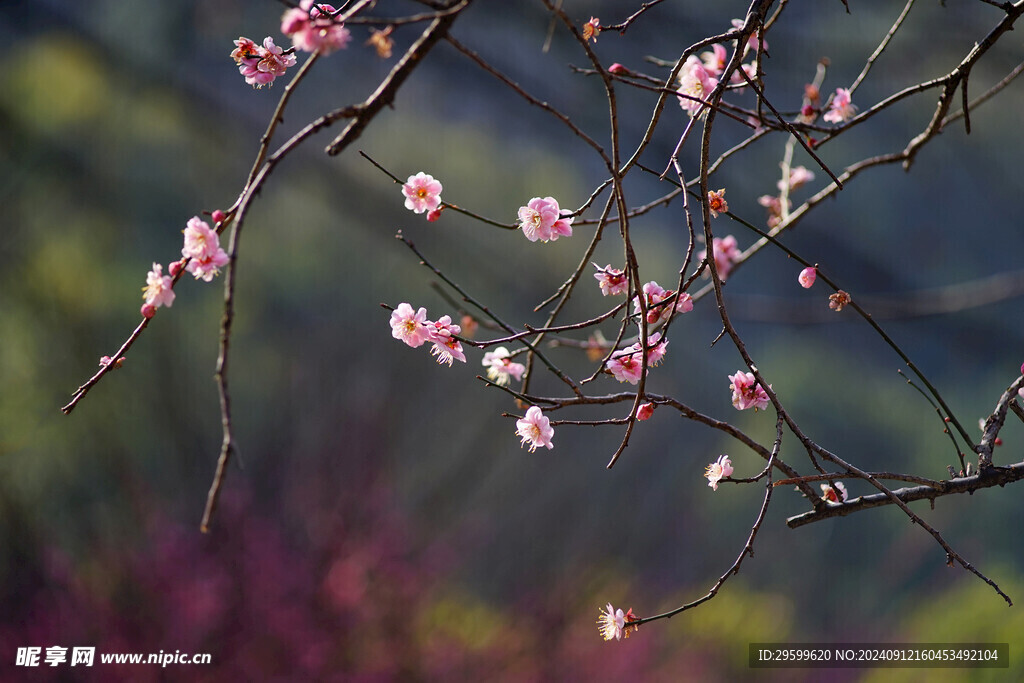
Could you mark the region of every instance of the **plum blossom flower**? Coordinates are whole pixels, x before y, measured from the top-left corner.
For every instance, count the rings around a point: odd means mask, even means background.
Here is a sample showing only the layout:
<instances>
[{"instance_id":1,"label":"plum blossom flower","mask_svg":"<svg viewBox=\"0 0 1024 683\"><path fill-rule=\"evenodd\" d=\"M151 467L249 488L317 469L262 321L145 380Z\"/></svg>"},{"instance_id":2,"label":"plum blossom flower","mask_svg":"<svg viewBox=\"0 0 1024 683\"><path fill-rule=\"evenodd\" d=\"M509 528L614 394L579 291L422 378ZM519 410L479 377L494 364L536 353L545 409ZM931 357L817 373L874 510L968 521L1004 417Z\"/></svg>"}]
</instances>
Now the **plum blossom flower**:
<instances>
[{"instance_id":1,"label":"plum blossom flower","mask_svg":"<svg viewBox=\"0 0 1024 683\"><path fill-rule=\"evenodd\" d=\"M461 331L460 325L453 325L450 316L445 315L435 322L427 322L428 340L432 342L431 354L437 356L438 363L445 363L451 367L453 360L459 360L465 364L466 360L461 343L454 335L458 335Z\"/></svg>"},{"instance_id":2,"label":"plum blossom flower","mask_svg":"<svg viewBox=\"0 0 1024 683\"><path fill-rule=\"evenodd\" d=\"M592 16L589 21L583 24L582 30L582 34L585 42L593 39L595 45L601 30L600 22L598 18Z\"/></svg>"},{"instance_id":3,"label":"plum blossom flower","mask_svg":"<svg viewBox=\"0 0 1024 683\"><path fill-rule=\"evenodd\" d=\"M593 263L594 267L599 270L594 276L598 281L600 290L604 296L621 294L628 292L628 281L623 270L613 269L610 264L602 268Z\"/></svg>"},{"instance_id":4,"label":"plum blossom flower","mask_svg":"<svg viewBox=\"0 0 1024 683\"><path fill-rule=\"evenodd\" d=\"M572 236L571 224L574 219L566 216L572 212L564 209L560 209L557 201L552 197L541 198L535 197L530 200L527 205L519 208L518 215L521 229L528 240L545 242L557 240L559 236Z\"/></svg>"},{"instance_id":5,"label":"plum blossom flower","mask_svg":"<svg viewBox=\"0 0 1024 683\"><path fill-rule=\"evenodd\" d=\"M823 116L824 121L832 123L841 123L853 118L857 110L856 106L852 104L850 90L838 87L832 99L829 110Z\"/></svg>"},{"instance_id":6,"label":"plum blossom flower","mask_svg":"<svg viewBox=\"0 0 1024 683\"><path fill-rule=\"evenodd\" d=\"M780 224L782 219L782 202L780 197L769 195L763 195L757 199L759 204L767 209L768 215L767 223L768 227L773 228ZM786 204L787 212L792 203L787 197Z\"/></svg>"},{"instance_id":7,"label":"plum blossom flower","mask_svg":"<svg viewBox=\"0 0 1024 683\"><path fill-rule=\"evenodd\" d=\"M843 290L839 290L831 295L829 296L829 308L839 313L845 306L851 302L851 296Z\"/></svg>"},{"instance_id":8,"label":"plum blossom flower","mask_svg":"<svg viewBox=\"0 0 1024 683\"><path fill-rule=\"evenodd\" d=\"M712 246L716 269L719 277L722 281L726 280L733 267L736 260L740 257L742 253L738 248L736 237L729 235L724 238L714 237ZM703 259L707 257L707 250L705 249L699 254L698 258Z\"/></svg>"},{"instance_id":9,"label":"plum blossom flower","mask_svg":"<svg viewBox=\"0 0 1024 683\"><path fill-rule=\"evenodd\" d=\"M553 449L552 439L554 430L550 425L550 421L537 406L531 406L527 411L525 417L517 421L517 434L522 437L521 447L530 441L529 452L534 452L538 446L543 446L549 449Z\"/></svg>"},{"instance_id":10,"label":"plum blossom flower","mask_svg":"<svg viewBox=\"0 0 1024 683\"><path fill-rule=\"evenodd\" d=\"M747 47L751 50L757 51L758 47L758 31L754 31L748 39ZM744 20L736 18L731 21L733 28L738 29L742 29L744 25ZM767 41L763 41L764 50L768 50L768 45Z\"/></svg>"},{"instance_id":11,"label":"plum blossom flower","mask_svg":"<svg viewBox=\"0 0 1024 683\"><path fill-rule=\"evenodd\" d=\"M202 279L207 282L211 281L219 272L219 268L227 264L230 260L227 254L219 245L219 239L217 233L207 223L197 216L187 221L187 226L184 232L184 243L181 253L183 257L190 259L185 269L197 279Z\"/></svg>"},{"instance_id":12,"label":"plum blossom flower","mask_svg":"<svg viewBox=\"0 0 1024 683\"><path fill-rule=\"evenodd\" d=\"M801 271L798 277L799 284L804 288L810 288L815 282L817 274L816 268L812 267L807 267Z\"/></svg>"},{"instance_id":13,"label":"plum blossom flower","mask_svg":"<svg viewBox=\"0 0 1024 683\"><path fill-rule=\"evenodd\" d=\"M520 382L526 367L521 363L513 362L509 350L503 346L499 346L494 351L485 353L481 364L487 368L487 377L499 385L508 386L511 377Z\"/></svg>"},{"instance_id":14,"label":"plum blossom flower","mask_svg":"<svg viewBox=\"0 0 1024 683\"><path fill-rule=\"evenodd\" d=\"M655 280L644 284L642 289L645 296L648 324L653 324L660 319L667 320L672 317L673 308L678 313L685 313L693 310L693 304L692 297L686 293L681 294L677 299L674 306L655 306L677 294L674 290L665 290ZM640 312L640 304L639 297L635 297L633 301L635 314Z\"/></svg>"},{"instance_id":15,"label":"plum blossom flower","mask_svg":"<svg viewBox=\"0 0 1024 683\"><path fill-rule=\"evenodd\" d=\"M820 485L822 492L822 497L831 504L838 504L846 501L848 497L848 493L843 482L835 482L834 488L830 485L824 483Z\"/></svg>"},{"instance_id":16,"label":"plum blossom flower","mask_svg":"<svg viewBox=\"0 0 1024 683\"><path fill-rule=\"evenodd\" d=\"M269 36L264 39L262 46L257 45L250 39L242 37L235 41L236 49L229 55L235 60L241 74L245 77L246 83L258 88L271 84L277 76L283 76L288 68L295 65L296 59L295 54L285 54L282 48L275 45L273 38Z\"/></svg>"},{"instance_id":17,"label":"plum blossom flower","mask_svg":"<svg viewBox=\"0 0 1024 683\"><path fill-rule=\"evenodd\" d=\"M620 382L628 382L632 384L637 384L643 372L642 359L642 352L638 346L634 345L625 349L621 349L613 353L607 364L607 370Z\"/></svg>"},{"instance_id":18,"label":"plum blossom flower","mask_svg":"<svg viewBox=\"0 0 1024 683\"><path fill-rule=\"evenodd\" d=\"M717 191L708 191L708 204L710 213L712 217L718 217L719 213L723 213L728 212L728 205L724 197L725 190L724 188Z\"/></svg>"},{"instance_id":19,"label":"plum blossom flower","mask_svg":"<svg viewBox=\"0 0 1024 683\"><path fill-rule=\"evenodd\" d=\"M415 312L409 303L401 303L392 313L390 321L393 337L402 341L412 348L417 348L429 340L432 328L428 327L426 317L427 313L425 308L421 307Z\"/></svg>"},{"instance_id":20,"label":"plum blossom flower","mask_svg":"<svg viewBox=\"0 0 1024 683\"><path fill-rule=\"evenodd\" d=\"M713 44L711 52L705 52L700 55L705 70L709 77L716 78L724 71L727 63L727 52L724 46L717 44Z\"/></svg>"},{"instance_id":21,"label":"plum blossom flower","mask_svg":"<svg viewBox=\"0 0 1024 683\"><path fill-rule=\"evenodd\" d=\"M647 402L640 405L637 411L637 420L641 421L645 421L651 418L655 409L655 403Z\"/></svg>"},{"instance_id":22,"label":"plum blossom flower","mask_svg":"<svg viewBox=\"0 0 1024 683\"><path fill-rule=\"evenodd\" d=\"M600 616L597 621L599 628L600 635L607 641L614 639L621 640L625 629L625 615L621 609L614 609L610 602L605 609L600 610Z\"/></svg>"},{"instance_id":23,"label":"plum blossom flower","mask_svg":"<svg viewBox=\"0 0 1024 683\"><path fill-rule=\"evenodd\" d=\"M289 9L282 15L281 32L291 37L295 48L307 52L319 51L324 55L346 47L350 39L350 33L344 25L335 21L332 16L336 10L332 5L312 0L302 0L299 7Z\"/></svg>"},{"instance_id":24,"label":"plum blossom flower","mask_svg":"<svg viewBox=\"0 0 1024 683\"><path fill-rule=\"evenodd\" d=\"M730 387L732 391L732 403L737 410L745 410L750 408L759 409L765 409L769 403L769 398L766 392L756 380L753 374L748 372L739 371L733 375L728 377L731 382Z\"/></svg>"},{"instance_id":25,"label":"plum blossom flower","mask_svg":"<svg viewBox=\"0 0 1024 683\"><path fill-rule=\"evenodd\" d=\"M734 470L728 455L722 454L715 462L708 465L704 475L709 481L708 486L717 491L718 484L721 479L731 476Z\"/></svg>"},{"instance_id":26,"label":"plum blossom flower","mask_svg":"<svg viewBox=\"0 0 1024 683\"><path fill-rule=\"evenodd\" d=\"M648 366L653 367L659 365L663 359L667 351L668 339L662 340L660 332L656 332L648 338L647 345L647 360ZM638 352L643 352L638 342L632 346Z\"/></svg>"},{"instance_id":27,"label":"plum blossom flower","mask_svg":"<svg viewBox=\"0 0 1024 683\"><path fill-rule=\"evenodd\" d=\"M417 214L436 210L441 203L440 194L443 188L441 183L428 174L421 172L409 177L407 181L402 187L402 191L405 198L405 207Z\"/></svg>"},{"instance_id":28,"label":"plum blossom flower","mask_svg":"<svg viewBox=\"0 0 1024 683\"><path fill-rule=\"evenodd\" d=\"M680 77L680 85L677 90L680 106L692 117L704 111L704 99L718 86L718 81L710 76L701 61L695 55L691 55L684 64Z\"/></svg>"},{"instance_id":29,"label":"plum blossom flower","mask_svg":"<svg viewBox=\"0 0 1024 683\"><path fill-rule=\"evenodd\" d=\"M161 264L153 263L152 269L147 275L146 285L143 289L143 298L146 304L156 308L162 306L171 307L176 296L173 290L173 281L170 275L163 275L163 268Z\"/></svg>"},{"instance_id":30,"label":"plum blossom flower","mask_svg":"<svg viewBox=\"0 0 1024 683\"><path fill-rule=\"evenodd\" d=\"M798 166L790 170L789 177L789 189L794 190L798 189L808 182L813 181L815 174L803 166ZM781 192L784 188L785 182L780 179L777 183L777 187Z\"/></svg>"}]
</instances>

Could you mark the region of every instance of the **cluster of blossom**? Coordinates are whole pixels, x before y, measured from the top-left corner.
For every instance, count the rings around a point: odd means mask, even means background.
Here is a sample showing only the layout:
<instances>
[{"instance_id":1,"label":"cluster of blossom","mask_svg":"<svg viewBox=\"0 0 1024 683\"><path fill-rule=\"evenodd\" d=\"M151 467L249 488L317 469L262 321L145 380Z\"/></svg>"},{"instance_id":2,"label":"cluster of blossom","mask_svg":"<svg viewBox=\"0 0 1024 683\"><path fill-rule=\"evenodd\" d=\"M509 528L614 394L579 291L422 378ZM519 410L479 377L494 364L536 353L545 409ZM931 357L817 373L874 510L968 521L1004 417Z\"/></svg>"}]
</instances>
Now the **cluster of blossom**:
<instances>
[{"instance_id":1,"label":"cluster of blossom","mask_svg":"<svg viewBox=\"0 0 1024 683\"><path fill-rule=\"evenodd\" d=\"M757 410L766 408L769 403L769 397L763 388L756 380L752 373L739 371L728 377L732 391L732 403L737 410L745 410L751 408Z\"/></svg>"},{"instance_id":2,"label":"cluster of blossom","mask_svg":"<svg viewBox=\"0 0 1024 683\"><path fill-rule=\"evenodd\" d=\"M633 623L641 620L633 612L631 608L624 613L621 609L615 609L609 602L605 609L600 610L600 616L597 621L600 634L604 640L608 641L613 639L620 640L624 637L628 638L631 631L637 631L640 625Z\"/></svg>"},{"instance_id":3,"label":"cluster of blossom","mask_svg":"<svg viewBox=\"0 0 1024 683\"><path fill-rule=\"evenodd\" d=\"M282 48L274 44L273 38L268 36L264 39L262 47L247 37L242 37L234 41L236 48L229 54L235 61L246 82L256 88L261 88L265 85L270 85L279 76L283 76L288 68L296 65L296 56L290 52L285 54Z\"/></svg>"},{"instance_id":4,"label":"cluster of blossom","mask_svg":"<svg viewBox=\"0 0 1024 683\"><path fill-rule=\"evenodd\" d=\"M724 281L727 279L733 267L742 254L738 247L737 239L733 235L729 235L723 238L714 237L712 247L716 270L720 279ZM707 256L707 250L705 249L697 257L704 260Z\"/></svg>"},{"instance_id":5,"label":"cluster of blossom","mask_svg":"<svg viewBox=\"0 0 1024 683\"><path fill-rule=\"evenodd\" d=\"M507 386L512 378L520 381L525 370L525 365L513 361L509 350L503 346L499 346L493 351L485 353L482 364L487 370L487 377L500 386Z\"/></svg>"},{"instance_id":6,"label":"cluster of blossom","mask_svg":"<svg viewBox=\"0 0 1024 683\"><path fill-rule=\"evenodd\" d=\"M530 200L527 205L519 208L518 217L523 234L532 242L539 240L543 242L554 241L561 236L568 237L573 235L571 225L574 220L571 216L572 212L566 209L560 209L557 201L551 197L542 198L536 197Z\"/></svg>"},{"instance_id":7,"label":"cluster of blossom","mask_svg":"<svg viewBox=\"0 0 1024 683\"><path fill-rule=\"evenodd\" d=\"M856 113L857 107L852 104L850 89L838 88L832 98L829 110L824 114L823 118L826 122L835 123L840 123L850 120Z\"/></svg>"},{"instance_id":8,"label":"cluster of blossom","mask_svg":"<svg viewBox=\"0 0 1024 683\"><path fill-rule=\"evenodd\" d=\"M783 211L782 192L788 193L798 189L814 179L815 174L804 166L798 166L789 170L788 185L787 192L787 181L782 179L777 182L777 187L780 192L779 196L771 195L764 195L758 198L758 203L767 209L768 213L767 225L770 229L778 226L782 220ZM787 196L785 204L786 212L790 209L792 203Z\"/></svg>"},{"instance_id":9,"label":"cluster of blossom","mask_svg":"<svg viewBox=\"0 0 1024 683\"><path fill-rule=\"evenodd\" d=\"M227 253L220 247L217 232L196 215L188 221L184 234L184 245L182 249L182 259L171 263L168 268L168 275L163 275L163 265L154 262L151 270L147 275L146 286L142 288L144 302L141 312L144 317L152 318L159 306L171 306L176 296L173 290L174 280L183 267L197 279L209 282L219 273L219 268L227 264L229 260ZM224 216L219 211L215 215Z\"/></svg>"},{"instance_id":10,"label":"cluster of blossom","mask_svg":"<svg viewBox=\"0 0 1024 683\"><path fill-rule=\"evenodd\" d=\"M626 293L628 290L628 280L623 270L616 269L612 268L610 264L602 268L595 263L593 265L598 271L594 276L597 280L603 296Z\"/></svg>"},{"instance_id":11,"label":"cluster of blossom","mask_svg":"<svg viewBox=\"0 0 1024 683\"><path fill-rule=\"evenodd\" d=\"M727 49L719 44L714 44L711 51L702 53L699 59L695 54L688 57L682 68L679 78L680 84L677 90L680 105L691 117L700 115L705 109L706 98L719 84L718 78L724 71L727 65ZM751 35L745 48L744 59L749 55L756 55L758 48L758 38L756 33ZM738 71L732 74L730 84L740 90L745 79ZM756 65L751 62L740 66L749 78L753 78L756 72ZM742 28L744 21L735 18L731 23L736 28ZM767 50L767 42L763 45Z\"/></svg>"},{"instance_id":12,"label":"cluster of blossom","mask_svg":"<svg viewBox=\"0 0 1024 683\"><path fill-rule=\"evenodd\" d=\"M674 305L657 305L676 296L676 292L672 290L665 290L655 281L651 281L642 286L645 299L647 324L653 324L660 320L667 320L672 317L674 311L681 313L686 313L692 311L694 306L692 298L688 293L683 293L678 296ZM641 309L639 297L633 299L634 313L639 313Z\"/></svg>"},{"instance_id":13,"label":"cluster of blossom","mask_svg":"<svg viewBox=\"0 0 1024 683\"><path fill-rule=\"evenodd\" d=\"M628 382L632 384L637 384L643 374L644 369L642 364L643 348L639 341L630 346L614 352L607 363L607 370L620 382ZM653 367L659 364L665 356L668 340L661 340L661 332L656 332L648 338L647 351L647 367Z\"/></svg>"},{"instance_id":14,"label":"cluster of blossom","mask_svg":"<svg viewBox=\"0 0 1024 683\"><path fill-rule=\"evenodd\" d=\"M826 501L832 504L838 504L846 501L848 497L848 493L843 482L835 482L834 487L828 484L821 484L822 496Z\"/></svg>"},{"instance_id":15,"label":"cluster of blossom","mask_svg":"<svg viewBox=\"0 0 1024 683\"><path fill-rule=\"evenodd\" d=\"M723 454L713 463L709 464L706 468L704 476L709 480L708 486L716 491L720 480L731 476L734 470L728 455Z\"/></svg>"},{"instance_id":16,"label":"cluster of blossom","mask_svg":"<svg viewBox=\"0 0 1024 683\"><path fill-rule=\"evenodd\" d=\"M434 322L428 321L426 309L422 307L414 311L410 304L402 302L392 313L390 321L393 337L402 341L412 348L417 348L427 342L432 342L431 354L437 357L437 361L452 366L453 360L466 361L461 343L456 336L462 331L460 325L452 324L450 316L446 315Z\"/></svg>"},{"instance_id":17,"label":"cluster of blossom","mask_svg":"<svg viewBox=\"0 0 1024 683\"><path fill-rule=\"evenodd\" d=\"M246 82L256 88L272 84L277 77L283 76L288 68L296 64L295 50L325 54L346 47L351 37L348 29L334 19L337 10L331 5L310 0L302 0L300 6L288 9L282 16L281 31L292 39L292 47L287 51L276 45L272 37L266 37L261 46L245 36L233 42L237 45L230 55L235 61ZM386 33L380 38L370 38L380 54L385 50L390 54L390 45Z\"/></svg>"},{"instance_id":18,"label":"cluster of blossom","mask_svg":"<svg viewBox=\"0 0 1024 683\"><path fill-rule=\"evenodd\" d=\"M521 438L521 447L529 442L530 446L529 451L534 452L536 448L542 446L553 450L552 441L554 430L550 425L549 417L544 416L540 408L532 405L527 411L525 416L517 421L517 433Z\"/></svg>"}]
</instances>

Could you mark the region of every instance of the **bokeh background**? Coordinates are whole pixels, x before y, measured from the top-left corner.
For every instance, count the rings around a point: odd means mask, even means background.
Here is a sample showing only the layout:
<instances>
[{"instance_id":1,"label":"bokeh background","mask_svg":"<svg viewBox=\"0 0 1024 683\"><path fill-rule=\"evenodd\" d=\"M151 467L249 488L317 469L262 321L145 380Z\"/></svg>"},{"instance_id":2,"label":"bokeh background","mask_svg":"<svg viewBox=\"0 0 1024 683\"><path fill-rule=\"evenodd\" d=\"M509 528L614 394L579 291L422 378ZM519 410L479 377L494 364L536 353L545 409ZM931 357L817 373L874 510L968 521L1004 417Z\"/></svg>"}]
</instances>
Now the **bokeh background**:
<instances>
[{"instance_id":1,"label":"bokeh background","mask_svg":"<svg viewBox=\"0 0 1024 683\"><path fill-rule=\"evenodd\" d=\"M120 370L102 382L69 417L58 409L138 323L139 291L151 263L175 259L187 218L234 202L282 87L257 92L244 84L228 54L236 37L279 36L280 3L233 0L128 3L8 0L0 5L0 33L9 55L0 75L0 197L4 218L0 273L0 660L4 679L28 673L13 667L16 647L95 645L98 652L210 652L211 667L94 667L96 680L737 680L1012 680L1024 677L1024 618L972 575L949 567L934 541L889 507L790 531L783 520L807 508L799 495L778 489L752 557L711 603L619 642L601 642L594 621L607 601L649 616L702 596L738 554L760 504L760 486L707 488L703 467L728 452L742 477L756 473L762 462L722 435L660 411L635 431L631 447L611 472L603 467L622 436L617 429L559 427L553 452L520 450L506 394L482 387L479 351L451 370L391 339L382 302L423 304L435 318L451 309L395 233L400 228L443 270L510 321L542 322L531 308L562 283L590 234L544 246L448 212L434 224L403 210L399 188L353 152L328 159L324 133L279 167L249 215L241 256L231 378L243 468L232 467L212 532L200 535L198 525L221 439L214 370L221 286L182 280L173 309L162 310ZM972 135L955 124L922 152L910 174L888 167L858 178L785 239L880 314L889 332L934 382L968 428L990 411L1021 363L1021 85L972 113ZM794 264L768 249L727 283L734 319L759 365L808 435L860 466L942 478L955 457L933 409L895 373L901 362L858 318L827 312L824 289L800 290ZM551 118L518 100L442 43L357 144L401 178L424 169L444 181L446 199L506 222L529 197L551 195L575 207L604 176L594 157ZM596 82L568 70L585 59L560 30L542 52L549 21L538 2L479 3L458 22L453 34L599 138L607 140L607 113ZM793 2L769 37L768 79L776 105L795 109L819 58L832 60L824 92L850 84L903 3ZM1010 642L1012 670L750 670L747 643L758 642ZM854 101L864 105L907 85L946 73L998 20L999 10L976 1L919 4ZM1024 603L1021 491L1007 487L915 506L968 559ZM772 416L733 411L725 378L742 364L726 341L709 348L721 325L708 298L674 327L670 352L651 386L770 441ZM594 48L604 61L659 73L643 56L673 59L684 46L727 27L748 3L664 3L624 36L604 32ZM367 31L355 26L352 47L318 64L285 114L284 136L325 110L363 99L393 64L362 45ZM935 101L931 95L911 100L821 150L832 167L898 148L924 127ZM717 174L733 211L762 223L757 197L773 191L784 141L775 136ZM678 205L633 224L646 280L673 281L686 242ZM933 288L963 285L1007 273L1007 287L946 314L924 314ZM1021 37L1011 34L970 75L977 95L1021 61ZM620 88L626 144L640 139L652 96ZM672 105L645 161L661 168L686 120ZM637 3L565 1L571 17L621 21ZM1024 429L1010 416L997 462L1019 461ZM604 311L595 286L585 284L566 316ZM655 180L637 179L629 188L637 204L666 192ZM589 373L584 357L563 349L552 354L570 370ZM745 130L719 118L720 152ZM607 238L595 261L618 264L622 248ZM749 246L754 236L719 219L714 228ZM409 11L412 3L380 3L379 13ZM397 31L397 55L417 34ZM782 455L803 467L790 438ZM68 667L33 674L72 679ZM825 185L823 173L797 200Z\"/></svg>"}]
</instances>

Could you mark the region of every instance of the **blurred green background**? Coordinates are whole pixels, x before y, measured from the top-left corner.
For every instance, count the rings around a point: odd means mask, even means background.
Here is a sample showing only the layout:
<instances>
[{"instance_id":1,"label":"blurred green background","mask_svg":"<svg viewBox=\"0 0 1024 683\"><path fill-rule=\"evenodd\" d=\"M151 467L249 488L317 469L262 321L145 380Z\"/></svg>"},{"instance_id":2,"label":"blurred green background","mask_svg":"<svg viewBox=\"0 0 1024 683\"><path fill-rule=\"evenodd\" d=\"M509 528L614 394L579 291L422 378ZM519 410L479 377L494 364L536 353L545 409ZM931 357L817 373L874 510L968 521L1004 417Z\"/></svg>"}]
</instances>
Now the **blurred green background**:
<instances>
[{"instance_id":1,"label":"blurred green background","mask_svg":"<svg viewBox=\"0 0 1024 683\"><path fill-rule=\"evenodd\" d=\"M552 451L520 451L507 395L482 387L479 351L450 370L391 339L382 303L424 305L434 319L451 309L430 287L431 276L393 236L399 228L438 266L508 320L542 323L532 307L555 290L579 258L591 231L544 246L448 212L435 224L403 210L399 188L352 151L337 159L322 154L332 129L281 164L252 208L241 249L231 377L243 469L232 466L212 533L197 531L221 438L214 371L222 287L183 279L173 308L161 311L124 363L65 418L58 408L135 327L146 270L176 257L187 218L234 202L283 85L257 92L245 85L228 55L238 35L279 37L280 4L269 2L81 3L48 1L0 3L0 31L9 61L0 74L0 195L5 217L0 264L0 664L9 678L18 646L95 645L98 652L210 652L212 668L95 667L97 679L318 680L736 680L1008 680L1024 678L1024 617L971 574L946 567L941 547L889 507L790 531L783 520L807 507L797 494L778 489L751 558L710 604L645 628L627 642L602 643L594 623L605 602L650 616L702 596L738 554L760 504L761 487L707 487L702 470L721 453L730 453L738 476L753 476L763 464L734 441L662 411L636 429L630 448L611 472L603 467L622 436L618 430L560 427ZM787 245L824 267L857 298L883 306L915 292L1020 270L1021 87L1016 84L972 115L973 133L953 125L921 153L910 175L888 167L857 179L787 236ZM818 442L865 468L941 478L955 458L933 409L896 374L900 361L858 318L825 311L824 289L799 290L794 264L768 250L730 279L726 292L749 350L803 429ZM423 170L443 180L445 199L505 222L531 197L550 195L577 207L604 175L584 145L442 44L357 144L401 178ZM971 430L1019 372L1023 318L1012 286L994 301L944 315L898 314L884 324ZM597 83L568 70L586 59L562 32L541 52L549 21L539 3L478 3L458 21L453 33L534 94L566 112L598 140L607 140L607 112ZM820 57L832 59L824 93L850 84L903 3L794 3L769 35L768 94L780 108L795 109ZM746 645L756 642L1010 642L1012 670L750 670ZM981 3L920 3L854 99L863 106L907 85L947 73L998 19L999 10ZM672 347L649 387L771 441L772 417L733 411L725 378L742 364L726 340L709 349L721 325L709 298L672 328ZM1024 602L1021 493L1011 487L914 506L958 550L1019 602ZM748 3L665 3L621 36L605 31L594 48L603 61L659 74L644 55L674 59L685 45L726 28ZM354 26L352 46L317 65L285 114L283 137L326 110L363 99L393 65L362 45L367 30ZM832 168L901 147L925 126L936 98L927 94L822 148ZM715 176L734 212L762 224L758 196L773 192L784 141L772 136ZM685 245L680 208L672 204L633 224L645 281L673 282ZM972 94L979 94L1021 61L1021 38L1011 34L971 73ZM619 88L627 147L641 138L652 95ZM672 104L644 162L661 169L686 121ZM565 1L575 20L621 21L637 3ZM585 283L565 319L603 312L596 286ZM996 461L1017 462L1024 430L1011 416ZM655 180L638 178L628 187L637 205L666 192ZM719 152L744 135L744 128L719 118ZM622 247L607 237L594 260L619 265ZM569 350L551 353L573 371L590 374L588 362ZM754 236L720 218L714 229L749 246ZM418 35L407 27L396 32L396 56ZM380 13L414 11L413 3L380 3ZM782 456L807 470L790 438ZM561 391L545 376L537 393ZM695 174L696 144L683 160Z\"/></svg>"}]
</instances>

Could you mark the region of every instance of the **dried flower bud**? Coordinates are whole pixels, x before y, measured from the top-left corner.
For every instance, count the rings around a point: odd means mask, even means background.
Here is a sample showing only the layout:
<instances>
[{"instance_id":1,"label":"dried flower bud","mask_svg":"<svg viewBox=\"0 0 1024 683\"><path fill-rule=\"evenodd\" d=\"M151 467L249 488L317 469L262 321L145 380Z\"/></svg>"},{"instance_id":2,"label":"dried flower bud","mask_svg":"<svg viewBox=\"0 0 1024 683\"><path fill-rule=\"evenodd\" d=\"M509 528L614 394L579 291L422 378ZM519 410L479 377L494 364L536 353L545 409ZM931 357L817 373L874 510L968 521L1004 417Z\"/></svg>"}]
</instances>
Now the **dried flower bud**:
<instances>
[{"instance_id":1,"label":"dried flower bud","mask_svg":"<svg viewBox=\"0 0 1024 683\"><path fill-rule=\"evenodd\" d=\"M849 294L843 290L839 290L828 298L830 299L829 308L837 312L841 311L843 307L851 302L851 298Z\"/></svg>"}]
</instances>

